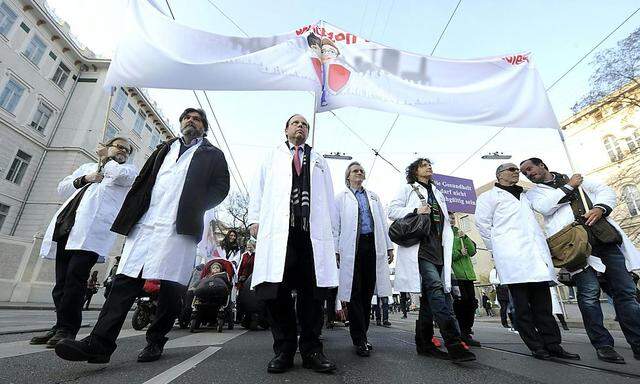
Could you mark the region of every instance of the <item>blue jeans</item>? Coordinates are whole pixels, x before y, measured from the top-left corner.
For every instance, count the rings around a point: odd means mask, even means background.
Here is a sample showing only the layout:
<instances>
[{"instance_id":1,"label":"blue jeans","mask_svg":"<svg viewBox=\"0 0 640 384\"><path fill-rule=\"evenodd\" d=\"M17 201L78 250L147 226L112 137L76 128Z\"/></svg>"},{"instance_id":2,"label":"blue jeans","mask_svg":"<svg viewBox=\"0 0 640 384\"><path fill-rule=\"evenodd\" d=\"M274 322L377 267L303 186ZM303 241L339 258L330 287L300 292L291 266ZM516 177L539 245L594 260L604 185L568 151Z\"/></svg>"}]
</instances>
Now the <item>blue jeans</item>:
<instances>
[{"instance_id":1,"label":"blue jeans","mask_svg":"<svg viewBox=\"0 0 640 384\"><path fill-rule=\"evenodd\" d=\"M636 287L626 268L624 256L617 245L604 245L593 247L593 255L600 257L606 267L604 274L612 298L619 323L626 339L634 351L640 351L640 306L635 295ZM603 324L603 314L600 301L601 288L595 271L591 267L573 276L576 285L578 305L582 315L586 332L592 344L596 349L606 346L613 346L615 341Z\"/></svg>"},{"instance_id":2,"label":"blue jeans","mask_svg":"<svg viewBox=\"0 0 640 384\"><path fill-rule=\"evenodd\" d=\"M460 332L458 324L453 312L452 301L450 294L446 293L440 276L441 266L437 266L426 260L418 258L419 270L421 281L421 290L422 294L420 302L419 322L430 322L435 319L446 345L452 345L460 342Z\"/></svg>"}]
</instances>

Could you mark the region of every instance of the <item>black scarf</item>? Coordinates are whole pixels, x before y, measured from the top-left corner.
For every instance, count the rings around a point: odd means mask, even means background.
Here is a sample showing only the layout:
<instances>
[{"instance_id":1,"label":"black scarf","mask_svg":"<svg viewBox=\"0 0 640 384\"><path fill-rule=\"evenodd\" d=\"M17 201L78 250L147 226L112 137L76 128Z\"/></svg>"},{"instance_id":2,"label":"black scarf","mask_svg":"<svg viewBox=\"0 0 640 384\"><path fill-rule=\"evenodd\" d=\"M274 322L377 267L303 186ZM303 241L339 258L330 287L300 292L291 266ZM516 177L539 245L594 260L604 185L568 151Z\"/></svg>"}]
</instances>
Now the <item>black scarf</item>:
<instances>
[{"instance_id":1,"label":"black scarf","mask_svg":"<svg viewBox=\"0 0 640 384\"><path fill-rule=\"evenodd\" d=\"M523 187L517 185L507 186L502 185L498 183L493 184L497 187L506 191L513 195L516 199L520 200L520 196L523 191Z\"/></svg>"},{"instance_id":2,"label":"black scarf","mask_svg":"<svg viewBox=\"0 0 640 384\"><path fill-rule=\"evenodd\" d=\"M309 231L310 201L310 157L311 147L305 144L303 153L301 174L298 176L292 160L292 185L290 201L290 226L295 227L297 223L305 231ZM287 146L289 149L289 144L287 141Z\"/></svg>"}]
</instances>

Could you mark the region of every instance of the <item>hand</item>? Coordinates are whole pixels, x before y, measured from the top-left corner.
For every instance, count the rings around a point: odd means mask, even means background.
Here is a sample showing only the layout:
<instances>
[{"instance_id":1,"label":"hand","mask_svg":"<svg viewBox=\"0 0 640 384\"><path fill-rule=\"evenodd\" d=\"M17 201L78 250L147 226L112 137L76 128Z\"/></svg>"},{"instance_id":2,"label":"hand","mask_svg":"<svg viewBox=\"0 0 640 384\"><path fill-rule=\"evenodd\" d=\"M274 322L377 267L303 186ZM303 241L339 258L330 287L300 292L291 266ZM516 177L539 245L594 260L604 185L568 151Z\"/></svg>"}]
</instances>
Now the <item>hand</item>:
<instances>
[{"instance_id":1,"label":"hand","mask_svg":"<svg viewBox=\"0 0 640 384\"><path fill-rule=\"evenodd\" d=\"M458 232L458 236L461 238L467 235L463 232L463 231L459 229Z\"/></svg>"},{"instance_id":2,"label":"hand","mask_svg":"<svg viewBox=\"0 0 640 384\"><path fill-rule=\"evenodd\" d=\"M461 254L465 256L467 255L467 249L465 247L461 247Z\"/></svg>"},{"instance_id":3,"label":"hand","mask_svg":"<svg viewBox=\"0 0 640 384\"><path fill-rule=\"evenodd\" d=\"M108 147L105 146L101 144L98 144L96 151L96 153L100 159L107 157L108 153Z\"/></svg>"},{"instance_id":4,"label":"hand","mask_svg":"<svg viewBox=\"0 0 640 384\"><path fill-rule=\"evenodd\" d=\"M335 253L337 265L338 269L340 266L340 255L339 253Z\"/></svg>"},{"instance_id":5,"label":"hand","mask_svg":"<svg viewBox=\"0 0 640 384\"><path fill-rule=\"evenodd\" d=\"M584 214L583 216L585 219L585 223L587 226L591 226L603 217L604 211L603 209L598 207L594 207Z\"/></svg>"},{"instance_id":6,"label":"hand","mask_svg":"<svg viewBox=\"0 0 640 384\"><path fill-rule=\"evenodd\" d=\"M388 260L388 264L391 264L393 262L394 258L394 253L393 249L389 249L387 252Z\"/></svg>"},{"instance_id":7,"label":"hand","mask_svg":"<svg viewBox=\"0 0 640 384\"><path fill-rule=\"evenodd\" d=\"M428 214L431 212L431 208L428 204L417 208L417 211L415 211L419 214Z\"/></svg>"},{"instance_id":8,"label":"hand","mask_svg":"<svg viewBox=\"0 0 640 384\"><path fill-rule=\"evenodd\" d=\"M581 174L573 174L568 183L569 185L575 189L576 188L580 186L583 181L583 178Z\"/></svg>"},{"instance_id":9,"label":"hand","mask_svg":"<svg viewBox=\"0 0 640 384\"><path fill-rule=\"evenodd\" d=\"M257 239L258 232L259 228L259 224L258 223L254 223L249 226L249 229L251 236Z\"/></svg>"},{"instance_id":10,"label":"hand","mask_svg":"<svg viewBox=\"0 0 640 384\"><path fill-rule=\"evenodd\" d=\"M89 182L90 183L99 183L103 180L104 176L100 173L96 172L94 172L84 176L85 181Z\"/></svg>"}]
</instances>

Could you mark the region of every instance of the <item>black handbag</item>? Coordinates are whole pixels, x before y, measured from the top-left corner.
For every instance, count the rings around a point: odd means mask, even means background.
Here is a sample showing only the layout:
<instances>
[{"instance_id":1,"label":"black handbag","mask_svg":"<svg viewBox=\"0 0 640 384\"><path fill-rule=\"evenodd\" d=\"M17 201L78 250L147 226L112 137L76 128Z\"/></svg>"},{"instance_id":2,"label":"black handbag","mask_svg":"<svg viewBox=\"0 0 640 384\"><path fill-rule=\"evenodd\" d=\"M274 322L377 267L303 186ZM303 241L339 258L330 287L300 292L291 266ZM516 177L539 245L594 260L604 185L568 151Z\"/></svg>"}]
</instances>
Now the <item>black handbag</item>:
<instances>
[{"instance_id":1,"label":"black handbag","mask_svg":"<svg viewBox=\"0 0 640 384\"><path fill-rule=\"evenodd\" d=\"M430 215L413 213L409 213L403 218L395 220L389 227L389 236L392 242L404 247L410 247L417 244L430 233ZM426 205L426 201L424 197L419 191L417 187L413 186L412 187L424 205Z\"/></svg>"}]
</instances>

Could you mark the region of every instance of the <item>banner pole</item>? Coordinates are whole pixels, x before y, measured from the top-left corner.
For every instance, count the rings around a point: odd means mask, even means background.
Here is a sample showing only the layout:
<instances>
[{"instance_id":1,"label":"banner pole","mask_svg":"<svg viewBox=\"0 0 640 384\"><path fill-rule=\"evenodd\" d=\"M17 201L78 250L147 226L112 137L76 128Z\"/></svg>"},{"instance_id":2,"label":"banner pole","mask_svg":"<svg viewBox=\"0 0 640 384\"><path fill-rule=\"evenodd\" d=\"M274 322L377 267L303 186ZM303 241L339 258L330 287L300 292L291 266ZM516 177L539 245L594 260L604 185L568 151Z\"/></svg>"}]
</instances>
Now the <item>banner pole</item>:
<instances>
[{"instance_id":1,"label":"banner pole","mask_svg":"<svg viewBox=\"0 0 640 384\"><path fill-rule=\"evenodd\" d=\"M312 142L311 146L314 147L315 140L316 124L316 114L317 98L315 90L313 93L314 96L313 101L314 99L313 112L313 125L312 138Z\"/></svg>"},{"instance_id":2,"label":"banner pole","mask_svg":"<svg viewBox=\"0 0 640 384\"><path fill-rule=\"evenodd\" d=\"M98 143L104 145L103 141L105 136L108 123L108 119L112 104L113 96L115 92L116 87L112 87L108 101L108 105L106 110L104 122L101 135L98 139ZM102 164L99 160L98 171L99 172L101 172L102 168Z\"/></svg>"},{"instance_id":3,"label":"banner pole","mask_svg":"<svg viewBox=\"0 0 640 384\"><path fill-rule=\"evenodd\" d=\"M566 155L570 166L573 173L574 174L576 173L576 169L571 156L563 133L561 129L559 127L558 131ZM578 189L584 208L585 206L585 211L589 209L587 204L586 197L585 197L583 189L579 186Z\"/></svg>"}]
</instances>

